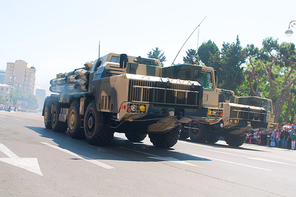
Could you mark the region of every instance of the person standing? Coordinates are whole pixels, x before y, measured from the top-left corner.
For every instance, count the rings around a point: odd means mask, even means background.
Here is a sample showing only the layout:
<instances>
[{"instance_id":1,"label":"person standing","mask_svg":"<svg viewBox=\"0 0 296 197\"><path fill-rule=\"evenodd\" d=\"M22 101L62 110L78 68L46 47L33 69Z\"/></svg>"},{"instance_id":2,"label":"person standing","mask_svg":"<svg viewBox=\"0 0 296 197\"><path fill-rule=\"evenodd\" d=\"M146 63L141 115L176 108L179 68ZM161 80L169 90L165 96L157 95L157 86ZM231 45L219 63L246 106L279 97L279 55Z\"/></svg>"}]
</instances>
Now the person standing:
<instances>
[{"instance_id":1,"label":"person standing","mask_svg":"<svg viewBox=\"0 0 296 197\"><path fill-rule=\"evenodd\" d=\"M270 135L270 145L271 147L275 147L275 143L276 145L275 141L276 131L272 131L272 133Z\"/></svg>"},{"instance_id":2,"label":"person standing","mask_svg":"<svg viewBox=\"0 0 296 197\"><path fill-rule=\"evenodd\" d=\"M283 148L284 148L284 129L281 130L280 139L280 147Z\"/></svg>"},{"instance_id":3,"label":"person standing","mask_svg":"<svg viewBox=\"0 0 296 197\"><path fill-rule=\"evenodd\" d=\"M275 136L276 140L276 146L279 147L280 147L280 137L281 133L279 127L276 131L276 138Z\"/></svg>"},{"instance_id":4,"label":"person standing","mask_svg":"<svg viewBox=\"0 0 296 197\"><path fill-rule=\"evenodd\" d=\"M287 130L287 128L285 128L285 130L283 132L283 146L282 147L287 149L287 143L289 139L289 134Z\"/></svg>"},{"instance_id":5,"label":"person standing","mask_svg":"<svg viewBox=\"0 0 296 197\"><path fill-rule=\"evenodd\" d=\"M295 150L296 140L296 130L294 130L294 132L292 134L291 145L291 149L294 150Z\"/></svg>"},{"instance_id":6,"label":"person standing","mask_svg":"<svg viewBox=\"0 0 296 197\"><path fill-rule=\"evenodd\" d=\"M270 146L271 136L271 134L269 130L266 130L266 137L267 141L266 142L266 146Z\"/></svg>"}]
</instances>

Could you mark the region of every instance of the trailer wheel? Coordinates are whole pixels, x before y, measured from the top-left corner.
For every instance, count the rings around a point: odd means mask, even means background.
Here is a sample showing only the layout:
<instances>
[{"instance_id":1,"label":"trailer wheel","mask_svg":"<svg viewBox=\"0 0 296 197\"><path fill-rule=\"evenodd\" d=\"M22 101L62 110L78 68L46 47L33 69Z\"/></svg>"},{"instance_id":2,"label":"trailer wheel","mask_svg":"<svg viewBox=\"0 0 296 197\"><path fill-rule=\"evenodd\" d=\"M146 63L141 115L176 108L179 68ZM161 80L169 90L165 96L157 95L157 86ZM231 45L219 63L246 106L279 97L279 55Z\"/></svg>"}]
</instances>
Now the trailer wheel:
<instances>
[{"instance_id":1,"label":"trailer wheel","mask_svg":"<svg viewBox=\"0 0 296 197\"><path fill-rule=\"evenodd\" d=\"M164 148L169 148L175 145L177 142L180 136L180 126L178 126L166 133L159 133L149 134L150 141L152 142L154 146Z\"/></svg>"},{"instance_id":2,"label":"trailer wheel","mask_svg":"<svg viewBox=\"0 0 296 197\"><path fill-rule=\"evenodd\" d=\"M61 104L58 102L57 101L54 105L53 111L52 115L51 124L53 131L62 133L66 131L67 130L67 126L66 122L63 122L59 121L59 115L61 107Z\"/></svg>"},{"instance_id":3,"label":"trailer wheel","mask_svg":"<svg viewBox=\"0 0 296 197\"><path fill-rule=\"evenodd\" d=\"M52 104L47 97L45 100L44 110L43 112L44 118L44 122L45 128L50 129L52 129L51 120L51 104Z\"/></svg>"},{"instance_id":4,"label":"trailer wheel","mask_svg":"<svg viewBox=\"0 0 296 197\"><path fill-rule=\"evenodd\" d=\"M130 141L133 142L140 142L144 140L146 138L147 134L142 134L131 132L130 133L129 131L125 133L126 138Z\"/></svg>"},{"instance_id":5,"label":"trailer wheel","mask_svg":"<svg viewBox=\"0 0 296 197\"><path fill-rule=\"evenodd\" d=\"M246 135L241 135L243 136L237 135L227 135L225 136L224 137L224 138L227 144L232 147L238 147L242 145L245 141L246 137Z\"/></svg>"},{"instance_id":6,"label":"trailer wheel","mask_svg":"<svg viewBox=\"0 0 296 197\"><path fill-rule=\"evenodd\" d=\"M68 114L68 129L69 134L72 138L79 139L83 138L84 136L84 132L80 125L81 123L81 117L79 114L79 104L77 100L74 100L70 106Z\"/></svg>"},{"instance_id":7,"label":"trailer wheel","mask_svg":"<svg viewBox=\"0 0 296 197\"><path fill-rule=\"evenodd\" d=\"M113 133L108 127L107 121L108 123L108 121L106 117L104 117L104 114L97 111L95 101L92 101L87 107L84 119L84 131L86 139L89 143L89 144L101 146L105 146L111 144L113 137Z\"/></svg>"},{"instance_id":8,"label":"trailer wheel","mask_svg":"<svg viewBox=\"0 0 296 197\"><path fill-rule=\"evenodd\" d=\"M206 125L198 123L193 123L192 128L193 129L189 129L189 136L191 140L192 141L200 143L205 143L207 139L208 138L206 129Z\"/></svg>"}]
</instances>

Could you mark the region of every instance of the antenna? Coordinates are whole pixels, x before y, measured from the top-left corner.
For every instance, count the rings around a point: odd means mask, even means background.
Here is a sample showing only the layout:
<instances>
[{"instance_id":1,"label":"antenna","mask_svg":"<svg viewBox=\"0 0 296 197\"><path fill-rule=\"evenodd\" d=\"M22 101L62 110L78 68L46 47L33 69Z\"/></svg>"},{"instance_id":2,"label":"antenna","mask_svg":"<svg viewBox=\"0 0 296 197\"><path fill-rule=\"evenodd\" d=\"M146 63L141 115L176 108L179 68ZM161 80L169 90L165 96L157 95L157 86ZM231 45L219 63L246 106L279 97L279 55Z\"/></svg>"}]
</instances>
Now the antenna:
<instances>
[{"instance_id":1,"label":"antenna","mask_svg":"<svg viewBox=\"0 0 296 197\"><path fill-rule=\"evenodd\" d=\"M198 25L190 35L184 43L178 52L175 58L172 63L173 66L174 64L174 63L177 57L184 46L189 39L196 30L201 24L205 19L207 16L198 24Z\"/></svg>"},{"instance_id":2,"label":"antenna","mask_svg":"<svg viewBox=\"0 0 296 197\"><path fill-rule=\"evenodd\" d=\"M98 58L100 58L100 42L99 40L98 53Z\"/></svg>"}]
</instances>

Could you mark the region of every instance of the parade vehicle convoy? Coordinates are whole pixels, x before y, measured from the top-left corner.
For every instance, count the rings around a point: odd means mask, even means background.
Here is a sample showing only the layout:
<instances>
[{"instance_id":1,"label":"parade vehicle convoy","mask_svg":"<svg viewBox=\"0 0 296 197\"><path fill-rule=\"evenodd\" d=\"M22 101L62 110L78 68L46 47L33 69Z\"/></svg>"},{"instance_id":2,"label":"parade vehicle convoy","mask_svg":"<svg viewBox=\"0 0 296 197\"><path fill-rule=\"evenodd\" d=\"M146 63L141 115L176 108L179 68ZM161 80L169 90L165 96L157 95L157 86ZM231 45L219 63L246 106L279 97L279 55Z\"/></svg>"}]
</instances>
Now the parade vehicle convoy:
<instances>
[{"instance_id":1,"label":"parade vehicle convoy","mask_svg":"<svg viewBox=\"0 0 296 197\"><path fill-rule=\"evenodd\" d=\"M237 147L243 144L247 133L254 131L254 129L268 129L272 130L275 128L275 124L273 123L274 117L272 109L272 100L258 97L236 97L233 91L218 88L218 78L216 77L214 68L200 65L184 64L174 66L163 68L163 77L178 78L184 80L198 81L203 87L203 106L209 109L207 116L210 118L216 117L216 121L212 121L207 123L203 122L197 122L193 121L188 124L182 124L181 134L180 138L185 139L189 137L192 141L206 143L216 143L222 136L229 145Z\"/></svg>"},{"instance_id":2,"label":"parade vehicle convoy","mask_svg":"<svg viewBox=\"0 0 296 197\"><path fill-rule=\"evenodd\" d=\"M64 132L68 130L70 136L74 138L85 138L91 144L103 146L111 143L113 138L114 132L119 132L124 133L128 140L135 142L140 142L148 135L154 146L167 148L175 145L179 139L180 131L180 125L186 125L192 122L206 125L215 123L220 121L220 117L208 117L208 108L203 108L203 88L196 80L185 80L177 78L165 76L159 60L129 56L125 54L119 54L111 53L92 62L87 62L83 68L78 68L71 72L57 74L57 77L50 81L50 91L55 93L45 99L43 110L44 122L46 128L51 129L57 132Z\"/></svg>"}]
</instances>

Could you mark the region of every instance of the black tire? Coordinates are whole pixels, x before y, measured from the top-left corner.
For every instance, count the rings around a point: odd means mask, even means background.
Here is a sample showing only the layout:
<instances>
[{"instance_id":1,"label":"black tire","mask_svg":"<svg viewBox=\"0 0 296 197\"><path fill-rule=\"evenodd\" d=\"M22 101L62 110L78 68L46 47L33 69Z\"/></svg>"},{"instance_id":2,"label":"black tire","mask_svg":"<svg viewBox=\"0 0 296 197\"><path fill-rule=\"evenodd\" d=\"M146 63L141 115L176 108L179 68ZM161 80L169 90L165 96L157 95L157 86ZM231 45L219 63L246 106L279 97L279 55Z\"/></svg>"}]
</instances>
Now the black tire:
<instances>
[{"instance_id":1,"label":"black tire","mask_svg":"<svg viewBox=\"0 0 296 197\"><path fill-rule=\"evenodd\" d=\"M227 144L232 147L238 147L242 145L245 141L246 137L246 135L241 135L243 136L237 135L226 135L228 136L224 136L224 138Z\"/></svg>"},{"instance_id":2,"label":"black tire","mask_svg":"<svg viewBox=\"0 0 296 197\"><path fill-rule=\"evenodd\" d=\"M100 112L97 111L96 105L95 101L92 101L87 107L84 119L84 131L86 139L87 140L89 144L101 146L106 146L111 144L113 137L113 132L109 129L106 118L104 118L104 114Z\"/></svg>"},{"instance_id":3,"label":"black tire","mask_svg":"<svg viewBox=\"0 0 296 197\"><path fill-rule=\"evenodd\" d=\"M68 131L70 136L75 139L80 139L84 137L84 132L82 128L81 127L81 115L79 115L79 102L76 100L74 100L70 106L68 114L68 119L67 123L69 131L68 129Z\"/></svg>"},{"instance_id":4,"label":"black tire","mask_svg":"<svg viewBox=\"0 0 296 197\"><path fill-rule=\"evenodd\" d=\"M67 131L67 126L66 122L63 122L59 121L59 115L61 107L61 103L57 102L54 105L51 121L51 124L53 131L62 133Z\"/></svg>"},{"instance_id":5,"label":"black tire","mask_svg":"<svg viewBox=\"0 0 296 197\"><path fill-rule=\"evenodd\" d=\"M177 142L180 136L180 127L178 126L166 133L154 134L149 134L150 141L152 142L154 146L164 148L169 148L175 145Z\"/></svg>"},{"instance_id":6,"label":"black tire","mask_svg":"<svg viewBox=\"0 0 296 197\"><path fill-rule=\"evenodd\" d=\"M220 136L218 135L216 135L212 133L212 135L211 133L207 140L208 145L209 144L213 144L217 142L218 140L219 142Z\"/></svg>"},{"instance_id":7,"label":"black tire","mask_svg":"<svg viewBox=\"0 0 296 197\"><path fill-rule=\"evenodd\" d=\"M130 133L129 131L125 133L126 138L130 141L133 142L140 142L144 140L146 138L147 134L142 134L131 132Z\"/></svg>"},{"instance_id":8,"label":"black tire","mask_svg":"<svg viewBox=\"0 0 296 197\"><path fill-rule=\"evenodd\" d=\"M52 101L51 103L49 98L47 98L45 99L44 110L43 108L44 112L43 110L44 122L45 128L50 129L52 129L51 121L52 117L51 113L51 109Z\"/></svg>"},{"instance_id":9,"label":"black tire","mask_svg":"<svg viewBox=\"0 0 296 197\"><path fill-rule=\"evenodd\" d=\"M180 136L179 140L180 139L181 140L185 140L189 137L189 133L187 128L184 128L183 124L181 127ZM191 123L187 124L184 126L189 126L190 124Z\"/></svg>"},{"instance_id":10,"label":"black tire","mask_svg":"<svg viewBox=\"0 0 296 197\"><path fill-rule=\"evenodd\" d=\"M207 126L203 124L197 123L193 123L192 128L194 129L189 129L188 134L189 132L189 136L191 140L192 141L200 143L205 143L207 141L208 137Z\"/></svg>"}]
</instances>

